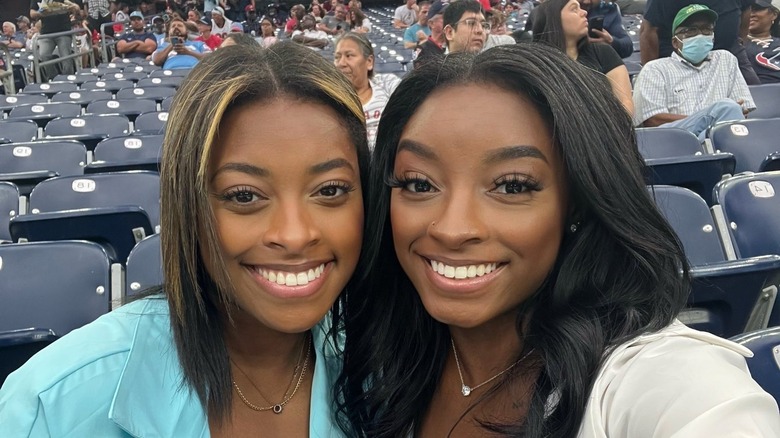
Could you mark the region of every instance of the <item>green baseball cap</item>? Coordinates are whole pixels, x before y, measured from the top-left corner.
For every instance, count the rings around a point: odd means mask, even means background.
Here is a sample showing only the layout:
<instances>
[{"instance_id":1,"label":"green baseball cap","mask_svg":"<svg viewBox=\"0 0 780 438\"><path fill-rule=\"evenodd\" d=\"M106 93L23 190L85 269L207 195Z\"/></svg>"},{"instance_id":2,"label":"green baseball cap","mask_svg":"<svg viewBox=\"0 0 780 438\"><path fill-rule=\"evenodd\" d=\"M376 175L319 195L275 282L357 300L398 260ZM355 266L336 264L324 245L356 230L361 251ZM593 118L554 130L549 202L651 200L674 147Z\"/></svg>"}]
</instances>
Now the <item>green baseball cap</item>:
<instances>
[{"instance_id":1,"label":"green baseball cap","mask_svg":"<svg viewBox=\"0 0 780 438\"><path fill-rule=\"evenodd\" d=\"M714 23L718 17L717 13L706 6L699 4L691 4L681 9L676 15L673 21L672 32L674 34L679 26L689 18L694 15L701 14L706 16Z\"/></svg>"}]
</instances>

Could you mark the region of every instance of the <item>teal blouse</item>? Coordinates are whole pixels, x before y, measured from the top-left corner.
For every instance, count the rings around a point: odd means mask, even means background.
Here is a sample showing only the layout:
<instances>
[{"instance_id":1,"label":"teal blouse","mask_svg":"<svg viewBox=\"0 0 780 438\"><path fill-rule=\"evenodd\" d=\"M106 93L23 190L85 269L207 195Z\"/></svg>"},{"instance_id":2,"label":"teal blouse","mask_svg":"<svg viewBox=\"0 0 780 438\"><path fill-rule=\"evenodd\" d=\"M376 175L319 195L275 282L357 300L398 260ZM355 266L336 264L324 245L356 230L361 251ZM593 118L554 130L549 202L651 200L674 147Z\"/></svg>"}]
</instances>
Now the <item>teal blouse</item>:
<instances>
[{"instance_id":1,"label":"teal blouse","mask_svg":"<svg viewBox=\"0 0 780 438\"><path fill-rule=\"evenodd\" d=\"M209 437L208 418L197 397L183 382L183 376L172 335L167 300L153 297L130 303L63 337L31 358L24 366L9 376L0 391L0 429L6 437L129 437ZM310 405L310 437L344 437L335 421L332 388L341 366L340 359L326 334L326 319L312 330L317 359L315 364Z\"/></svg>"}]
</instances>

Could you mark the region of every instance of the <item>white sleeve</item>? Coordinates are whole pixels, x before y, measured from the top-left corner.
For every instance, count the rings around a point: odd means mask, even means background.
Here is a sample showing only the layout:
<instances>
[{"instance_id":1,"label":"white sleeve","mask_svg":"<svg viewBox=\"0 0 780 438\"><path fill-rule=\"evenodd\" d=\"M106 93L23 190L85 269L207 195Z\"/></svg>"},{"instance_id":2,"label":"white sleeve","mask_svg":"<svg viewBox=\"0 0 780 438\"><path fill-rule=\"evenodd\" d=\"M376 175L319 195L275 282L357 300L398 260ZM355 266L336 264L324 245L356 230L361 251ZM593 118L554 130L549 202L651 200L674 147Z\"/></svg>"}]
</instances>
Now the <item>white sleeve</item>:
<instances>
[{"instance_id":1,"label":"white sleeve","mask_svg":"<svg viewBox=\"0 0 780 438\"><path fill-rule=\"evenodd\" d=\"M659 61L663 62L665 60L655 60L644 66L637 77L633 92L634 114L633 119L635 126L639 126L645 121L658 114L670 112L666 96L667 86L663 73L661 71L664 65L659 65Z\"/></svg>"}]
</instances>

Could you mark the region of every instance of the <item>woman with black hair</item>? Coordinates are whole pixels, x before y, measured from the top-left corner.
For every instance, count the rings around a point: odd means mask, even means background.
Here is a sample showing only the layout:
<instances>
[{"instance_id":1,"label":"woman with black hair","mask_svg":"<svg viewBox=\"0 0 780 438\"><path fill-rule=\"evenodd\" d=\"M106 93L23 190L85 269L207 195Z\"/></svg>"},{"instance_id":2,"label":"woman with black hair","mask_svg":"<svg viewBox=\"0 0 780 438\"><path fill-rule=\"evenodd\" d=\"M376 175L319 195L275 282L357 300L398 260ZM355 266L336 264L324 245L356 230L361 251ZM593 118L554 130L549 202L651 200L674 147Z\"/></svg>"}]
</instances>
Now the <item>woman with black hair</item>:
<instances>
[{"instance_id":1,"label":"woman with black hair","mask_svg":"<svg viewBox=\"0 0 780 438\"><path fill-rule=\"evenodd\" d=\"M562 51L572 59L606 76L613 92L629 113L633 115L633 105L631 87L628 71L619 55L610 45L602 43L591 44L588 39L588 27L587 12L581 8L578 0L547 0L534 10L534 16L532 30L534 42L542 42Z\"/></svg>"},{"instance_id":2,"label":"woman with black hair","mask_svg":"<svg viewBox=\"0 0 780 438\"><path fill-rule=\"evenodd\" d=\"M773 83L780 82L780 57L777 56L780 49L780 23L778 19L780 12L780 0L756 0L751 7L748 38L745 47L753 68L762 83Z\"/></svg>"},{"instance_id":3,"label":"woman with black hair","mask_svg":"<svg viewBox=\"0 0 780 438\"><path fill-rule=\"evenodd\" d=\"M642 178L643 161L637 149L631 119L603 81L563 55L536 44L495 47L479 55L457 54L432 62L408 74L390 98L380 123L371 174L364 261L362 286L349 292L345 310L345 363L337 387L344 424L356 436L383 437L487 436L562 437L780 436L780 419L775 401L751 379L743 357L751 352L726 340L688 328L674 319L685 303L689 288L687 263L679 241L654 204Z\"/></svg>"}]
</instances>

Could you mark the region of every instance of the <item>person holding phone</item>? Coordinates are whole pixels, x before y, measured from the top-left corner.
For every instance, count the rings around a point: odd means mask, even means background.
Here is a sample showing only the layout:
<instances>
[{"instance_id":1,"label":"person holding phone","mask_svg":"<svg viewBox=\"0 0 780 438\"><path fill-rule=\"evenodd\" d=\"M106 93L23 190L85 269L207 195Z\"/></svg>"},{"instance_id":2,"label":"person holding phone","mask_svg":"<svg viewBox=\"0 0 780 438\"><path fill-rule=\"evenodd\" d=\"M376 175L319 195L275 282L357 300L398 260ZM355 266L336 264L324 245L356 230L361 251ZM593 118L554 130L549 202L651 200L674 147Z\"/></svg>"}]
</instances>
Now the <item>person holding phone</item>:
<instances>
[{"instance_id":1,"label":"person holding phone","mask_svg":"<svg viewBox=\"0 0 780 438\"><path fill-rule=\"evenodd\" d=\"M611 45L621 58L625 58L629 56L634 52L633 43L622 25L622 18L620 9L616 3L598 0L578 0L581 8L586 11L589 25L589 38L591 43L603 43Z\"/></svg>"},{"instance_id":2,"label":"person holding phone","mask_svg":"<svg viewBox=\"0 0 780 438\"><path fill-rule=\"evenodd\" d=\"M187 41L187 30L184 20L180 18L172 18L168 24L168 38L162 41L158 48L152 55L152 60L155 65L161 66L166 69L191 68L195 66L206 54L211 53L211 49L203 41Z\"/></svg>"}]
</instances>

